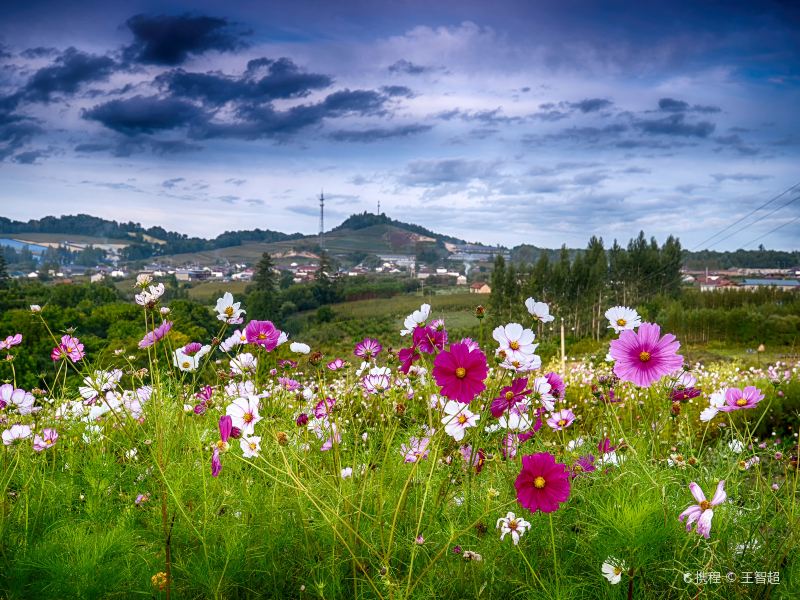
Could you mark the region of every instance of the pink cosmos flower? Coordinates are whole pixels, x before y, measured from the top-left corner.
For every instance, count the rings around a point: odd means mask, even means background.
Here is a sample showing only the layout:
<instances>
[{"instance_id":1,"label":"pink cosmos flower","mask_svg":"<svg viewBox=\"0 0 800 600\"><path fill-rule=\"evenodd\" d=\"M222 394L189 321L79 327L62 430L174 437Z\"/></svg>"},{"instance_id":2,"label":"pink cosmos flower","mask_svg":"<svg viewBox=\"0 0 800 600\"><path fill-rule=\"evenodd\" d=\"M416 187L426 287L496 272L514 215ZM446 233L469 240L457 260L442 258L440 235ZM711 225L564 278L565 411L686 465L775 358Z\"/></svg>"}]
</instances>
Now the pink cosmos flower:
<instances>
[{"instance_id":1,"label":"pink cosmos flower","mask_svg":"<svg viewBox=\"0 0 800 600\"><path fill-rule=\"evenodd\" d=\"M560 375L554 372L549 372L544 376L551 387L550 394L556 400L560 400L564 398L565 390L565 384Z\"/></svg>"},{"instance_id":2,"label":"pink cosmos flower","mask_svg":"<svg viewBox=\"0 0 800 600\"><path fill-rule=\"evenodd\" d=\"M314 416L319 419L324 418L330 415L337 401L333 398L327 397L324 399L317 403L314 409Z\"/></svg>"},{"instance_id":3,"label":"pink cosmos flower","mask_svg":"<svg viewBox=\"0 0 800 600\"><path fill-rule=\"evenodd\" d=\"M381 344L376 339L370 338L365 338L355 346L354 355L362 358L368 361L377 356L383 348Z\"/></svg>"},{"instance_id":4,"label":"pink cosmos flower","mask_svg":"<svg viewBox=\"0 0 800 600\"><path fill-rule=\"evenodd\" d=\"M684 512L679 515L679 519L681 522L688 517L685 530L690 531L694 522L697 521L697 525L696 530L698 534L702 535L706 538L710 537L711 523L714 513L712 507L719 505L726 500L727 496L724 490L725 480L721 480L718 485L715 493L710 503L697 483L691 482L689 486L692 494L698 504L689 506Z\"/></svg>"},{"instance_id":5,"label":"pink cosmos flower","mask_svg":"<svg viewBox=\"0 0 800 600\"><path fill-rule=\"evenodd\" d=\"M570 489L569 474L565 464L555 462L555 458L550 453L538 453L522 457L522 469L515 481L515 487L517 491L517 499L520 504L532 512L541 511L547 513L557 510L560 503L566 502L570 495Z\"/></svg>"},{"instance_id":6,"label":"pink cosmos flower","mask_svg":"<svg viewBox=\"0 0 800 600\"><path fill-rule=\"evenodd\" d=\"M449 350L440 352L434 360L433 376L441 389L441 394L446 397L467 404L485 389L484 381L488 373L487 359L481 350L470 351L467 344L451 344Z\"/></svg>"},{"instance_id":7,"label":"pink cosmos flower","mask_svg":"<svg viewBox=\"0 0 800 600\"><path fill-rule=\"evenodd\" d=\"M591 472L597 470L594 464L595 460L594 455L590 454L578 458L573 464L570 475L573 479L587 472Z\"/></svg>"},{"instance_id":8,"label":"pink cosmos flower","mask_svg":"<svg viewBox=\"0 0 800 600\"><path fill-rule=\"evenodd\" d=\"M344 368L345 364L343 360L339 358L337 358L332 361L328 362L326 366L329 370L334 371Z\"/></svg>"},{"instance_id":9,"label":"pink cosmos flower","mask_svg":"<svg viewBox=\"0 0 800 600\"><path fill-rule=\"evenodd\" d=\"M470 338L464 338L458 343L465 344L466 344L470 351L470 352L476 350L480 350L480 345L475 341Z\"/></svg>"},{"instance_id":10,"label":"pink cosmos flower","mask_svg":"<svg viewBox=\"0 0 800 600\"><path fill-rule=\"evenodd\" d=\"M512 432L508 432L503 439L501 448L501 452L505 458L510 459L516 457L518 447L519 443L517 434Z\"/></svg>"},{"instance_id":11,"label":"pink cosmos flower","mask_svg":"<svg viewBox=\"0 0 800 600\"><path fill-rule=\"evenodd\" d=\"M173 324L171 321L164 321L152 331L146 333L138 345L139 349L144 349L153 345L164 337L170 330Z\"/></svg>"},{"instance_id":12,"label":"pink cosmos flower","mask_svg":"<svg viewBox=\"0 0 800 600\"><path fill-rule=\"evenodd\" d=\"M743 389L735 388L728 388L725 393L725 403L719 409L720 411L727 412L755 407L765 396L759 389L753 386L748 386Z\"/></svg>"},{"instance_id":13,"label":"pink cosmos flower","mask_svg":"<svg viewBox=\"0 0 800 600\"><path fill-rule=\"evenodd\" d=\"M271 321L265 321L251 320L245 328L245 335L248 343L260 345L268 351L275 349L279 344L281 333L274 325Z\"/></svg>"},{"instance_id":14,"label":"pink cosmos flower","mask_svg":"<svg viewBox=\"0 0 800 600\"><path fill-rule=\"evenodd\" d=\"M72 361L73 363L78 362L85 356L84 345L76 338L69 335L63 335L60 344L52 350L51 357L53 361L68 359Z\"/></svg>"},{"instance_id":15,"label":"pink cosmos flower","mask_svg":"<svg viewBox=\"0 0 800 600\"><path fill-rule=\"evenodd\" d=\"M485 451L481 448L473 452L472 446L468 445L464 445L459 448L459 452L461 453L463 459L466 463L470 463L470 457L472 457L472 466L474 466L476 474L480 473L485 463L486 457Z\"/></svg>"},{"instance_id":16,"label":"pink cosmos flower","mask_svg":"<svg viewBox=\"0 0 800 600\"><path fill-rule=\"evenodd\" d=\"M498 397L493 400L491 407L492 416L498 418L506 411L525 398L532 391L526 388L528 381L526 377L513 380L511 386L506 386L501 389Z\"/></svg>"},{"instance_id":17,"label":"pink cosmos flower","mask_svg":"<svg viewBox=\"0 0 800 600\"><path fill-rule=\"evenodd\" d=\"M553 429L557 431L565 429L571 425L575 418L575 414L569 409L563 409L552 414L547 420L547 424Z\"/></svg>"},{"instance_id":18,"label":"pink cosmos flower","mask_svg":"<svg viewBox=\"0 0 800 600\"><path fill-rule=\"evenodd\" d=\"M215 445L212 457L212 476L217 477L221 471L222 467L220 457L220 451L226 451L229 447L228 440L231 436L233 428L233 423L231 417L226 414L219 419L220 440Z\"/></svg>"},{"instance_id":19,"label":"pink cosmos flower","mask_svg":"<svg viewBox=\"0 0 800 600\"><path fill-rule=\"evenodd\" d=\"M401 362L400 371L407 374L414 362L420 359L421 355L416 346L411 346L413 347L401 349L398 353L398 358Z\"/></svg>"},{"instance_id":20,"label":"pink cosmos flower","mask_svg":"<svg viewBox=\"0 0 800 600\"><path fill-rule=\"evenodd\" d=\"M54 429L50 428L44 428L41 435L35 435L33 445L33 451L40 452L53 446L56 442L59 436L58 432Z\"/></svg>"},{"instance_id":21,"label":"pink cosmos flower","mask_svg":"<svg viewBox=\"0 0 800 600\"><path fill-rule=\"evenodd\" d=\"M294 391L300 388L301 384L297 381L293 379L284 377L279 377L278 381L281 386L288 391Z\"/></svg>"},{"instance_id":22,"label":"pink cosmos flower","mask_svg":"<svg viewBox=\"0 0 800 600\"><path fill-rule=\"evenodd\" d=\"M21 415L27 415L37 411L35 405L35 397L29 392L20 388L16 388L11 384L0 385L0 409L4 408L12 404Z\"/></svg>"},{"instance_id":23,"label":"pink cosmos flower","mask_svg":"<svg viewBox=\"0 0 800 600\"><path fill-rule=\"evenodd\" d=\"M20 344L22 340L22 334L18 333L12 336L7 336L4 340L0 340L0 351L7 350L16 345Z\"/></svg>"},{"instance_id":24,"label":"pink cosmos flower","mask_svg":"<svg viewBox=\"0 0 800 600\"><path fill-rule=\"evenodd\" d=\"M665 334L662 338L659 325L651 323L641 323L638 332L631 330L622 331L619 338L611 341L610 346L610 355L615 360L614 372L621 380L630 381L640 387L648 387L665 375L680 369L683 363L683 357L677 354L680 344L672 334Z\"/></svg>"},{"instance_id":25,"label":"pink cosmos flower","mask_svg":"<svg viewBox=\"0 0 800 600\"><path fill-rule=\"evenodd\" d=\"M419 438L415 437L411 437L408 444L402 444L400 449L404 456L404 463L415 463L427 458L429 454L428 446L430 442L430 438L428 437Z\"/></svg>"}]
</instances>

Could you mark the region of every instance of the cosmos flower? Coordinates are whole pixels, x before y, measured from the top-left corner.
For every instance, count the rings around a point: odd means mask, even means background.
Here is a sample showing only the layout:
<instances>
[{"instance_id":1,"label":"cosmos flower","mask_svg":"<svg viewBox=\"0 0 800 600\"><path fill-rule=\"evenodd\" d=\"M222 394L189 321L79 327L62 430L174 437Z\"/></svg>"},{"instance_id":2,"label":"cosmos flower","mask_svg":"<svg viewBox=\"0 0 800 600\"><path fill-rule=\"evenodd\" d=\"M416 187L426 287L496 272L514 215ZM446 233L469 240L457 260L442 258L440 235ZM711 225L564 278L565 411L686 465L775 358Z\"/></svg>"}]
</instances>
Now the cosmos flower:
<instances>
[{"instance_id":1,"label":"cosmos flower","mask_svg":"<svg viewBox=\"0 0 800 600\"><path fill-rule=\"evenodd\" d=\"M528 378L519 378L512 381L512 385L503 387L500 391L499 396L493 400L491 407L492 416L496 418L500 417L503 413L525 398L532 391L526 388L528 382Z\"/></svg>"},{"instance_id":2,"label":"cosmos flower","mask_svg":"<svg viewBox=\"0 0 800 600\"><path fill-rule=\"evenodd\" d=\"M452 437L456 441L461 441L464 437L466 429L475 426L481 415L473 414L464 404L451 400L444 405L444 415L441 420L445 427L445 432Z\"/></svg>"},{"instance_id":3,"label":"cosmos flower","mask_svg":"<svg viewBox=\"0 0 800 600\"><path fill-rule=\"evenodd\" d=\"M714 418L720 411L722 406L725 404L725 399L727 388L723 388L723 389L713 393L709 397L709 406L700 413L700 420L703 422L707 422Z\"/></svg>"},{"instance_id":4,"label":"cosmos flower","mask_svg":"<svg viewBox=\"0 0 800 600\"><path fill-rule=\"evenodd\" d=\"M517 499L520 504L532 512L541 511L547 513L555 511L559 508L559 504L567 501L570 495L569 474L565 464L556 463L554 456L546 452L522 456L522 468L514 484L517 491Z\"/></svg>"},{"instance_id":5,"label":"cosmos flower","mask_svg":"<svg viewBox=\"0 0 800 600\"><path fill-rule=\"evenodd\" d=\"M545 377L538 377L533 380L530 397L532 401L538 403L548 411L553 411L555 407L555 400L551 393L552 387L547 378Z\"/></svg>"},{"instance_id":6,"label":"cosmos flower","mask_svg":"<svg viewBox=\"0 0 800 600\"><path fill-rule=\"evenodd\" d=\"M401 336L412 334L415 328L420 325L424 325L430 314L430 310L431 308L429 304L422 304L419 310L413 312L412 314L408 315L404 321L404 329L400 331Z\"/></svg>"},{"instance_id":7,"label":"cosmos flower","mask_svg":"<svg viewBox=\"0 0 800 600\"><path fill-rule=\"evenodd\" d=\"M621 331L619 338L611 341L610 346L610 353L615 360L614 373L622 380L632 382L640 387L649 387L665 375L675 371L683 365L683 357L677 354L680 344L672 334L660 335L660 328L657 324L647 323L642 323L637 332L630 330Z\"/></svg>"},{"instance_id":8,"label":"cosmos flower","mask_svg":"<svg viewBox=\"0 0 800 600\"><path fill-rule=\"evenodd\" d=\"M263 418L258 414L259 402L259 398L254 396L236 398L226 409L226 415L231 418L233 426L239 428L247 436L253 435L255 424L259 422Z\"/></svg>"},{"instance_id":9,"label":"cosmos flower","mask_svg":"<svg viewBox=\"0 0 800 600\"><path fill-rule=\"evenodd\" d=\"M440 352L434 360L433 376L441 389L440 393L449 399L468 404L486 388L484 382L488 373L488 367L485 355L479 350L469 351L467 344L451 344L449 350Z\"/></svg>"},{"instance_id":10,"label":"cosmos flower","mask_svg":"<svg viewBox=\"0 0 800 600\"><path fill-rule=\"evenodd\" d=\"M341 358L337 358L332 361L328 362L326 366L329 370L334 371L344 368L345 364Z\"/></svg>"},{"instance_id":11,"label":"cosmos flower","mask_svg":"<svg viewBox=\"0 0 800 600\"><path fill-rule=\"evenodd\" d=\"M228 324L239 324L243 322L243 315L246 311L240 308L241 302L234 302L233 295L229 292L225 292L223 296L217 300L215 310L217 313L217 319L223 321Z\"/></svg>"},{"instance_id":12,"label":"cosmos flower","mask_svg":"<svg viewBox=\"0 0 800 600\"><path fill-rule=\"evenodd\" d=\"M315 406L314 410L314 414L315 418L320 419L327 417L331 414L336 403L336 401L334 398L326 397L325 399L318 402Z\"/></svg>"},{"instance_id":13,"label":"cosmos flower","mask_svg":"<svg viewBox=\"0 0 800 600\"><path fill-rule=\"evenodd\" d=\"M408 374L414 362L420 359L421 355L416 346L411 346L413 347L401 349L398 353L398 358L401 363L399 370L404 373Z\"/></svg>"},{"instance_id":14,"label":"cosmos flower","mask_svg":"<svg viewBox=\"0 0 800 600\"><path fill-rule=\"evenodd\" d=\"M439 319L426 326L417 326L413 332L413 344L421 353L432 354L443 349L448 339L448 334L444 326L444 321Z\"/></svg>"},{"instance_id":15,"label":"cosmos flower","mask_svg":"<svg viewBox=\"0 0 800 600\"><path fill-rule=\"evenodd\" d=\"M282 333L274 325L271 321L265 321L251 320L245 328L245 334L248 343L255 344L262 346L265 350L270 351L274 350L281 342Z\"/></svg>"},{"instance_id":16,"label":"cosmos flower","mask_svg":"<svg viewBox=\"0 0 800 600\"><path fill-rule=\"evenodd\" d=\"M679 515L679 519L681 522L686 518L686 530L690 531L694 522L697 522L696 530L698 534L702 535L706 538L710 537L711 523L714 513L712 507L717 506L725 501L727 496L724 490L725 480L721 480L718 484L714 495L711 501L707 500L701 488L695 482L691 482L689 486L691 492L698 504L689 506L684 512Z\"/></svg>"},{"instance_id":17,"label":"cosmos flower","mask_svg":"<svg viewBox=\"0 0 800 600\"><path fill-rule=\"evenodd\" d=\"M515 513L509 511L506 516L497 520L496 528L501 530L501 542L506 535L510 533L514 545L518 545L520 538L526 531L530 529L531 524L524 519L516 517Z\"/></svg>"},{"instance_id":18,"label":"cosmos flower","mask_svg":"<svg viewBox=\"0 0 800 600\"><path fill-rule=\"evenodd\" d=\"M765 396L759 389L753 386L748 386L743 389L735 388L728 388L725 392L725 403L718 408L723 412L731 412L736 410L752 408L756 406Z\"/></svg>"},{"instance_id":19,"label":"cosmos flower","mask_svg":"<svg viewBox=\"0 0 800 600\"><path fill-rule=\"evenodd\" d=\"M228 441L231 435L233 428L233 423L231 417L227 415L220 416L218 425L220 434L220 440L215 444L212 456L212 476L217 477L221 471L222 467L220 457L220 453L228 450L229 446Z\"/></svg>"},{"instance_id":20,"label":"cosmos flower","mask_svg":"<svg viewBox=\"0 0 800 600\"><path fill-rule=\"evenodd\" d=\"M39 452L43 451L53 446L56 442L59 436L58 432L54 429L50 428L44 428L41 436L37 434L34 438L33 447L34 451Z\"/></svg>"},{"instance_id":21,"label":"cosmos flower","mask_svg":"<svg viewBox=\"0 0 800 600\"><path fill-rule=\"evenodd\" d=\"M230 367L233 375L245 375L256 372L258 361L254 355L250 353L239 353L237 356L230 360Z\"/></svg>"},{"instance_id":22,"label":"cosmos flower","mask_svg":"<svg viewBox=\"0 0 800 600\"><path fill-rule=\"evenodd\" d=\"M595 455L589 454L579 458L573 463L570 475L573 479L585 473L597 470L594 464L595 460Z\"/></svg>"},{"instance_id":23,"label":"cosmos flower","mask_svg":"<svg viewBox=\"0 0 800 600\"><path fill-rule=\"evenodd\" d=\"M427 458L429 454L428 446L430 442L430 437L425 437L419 438L415 437L411 437L408 444L402 444L400 450L404 457L404 463L415 463Z\"/></svg>"},{"instance_id":24,"label":"cosmos flower","mask_svg":"<svg viewBox=\"0 0 800 600\"><path fill-rule=\"evenodd\" d=\"M559 431L565 429L571 425L575 418L575 414L569 409L563 409L552 414L547 420L547 424L554 430Z\"/></svg>"},{"instance_id":25,"label":"cosmos flower","mask_svg":"<svg viewBox=\"0 0 800 600\"><path fill-rule=\"evenodd\" d=\"M376 339L370 338L364 338L361 342L357 343L354 349L354 354L366 361L368 361L374 358L382 351L383 347Z\"/></svg>"},{"instance_id":26,"label":"cosmos flower","mask_svg":"<svg viewBox=\"0 0 800 600\"><path fill-rule=\"evenodd\" d=\"M528 311L535 320L544 323L552 322L555 317L549 314L549 306L543 302L538 302L531 298L526 298L525 305Z\"/></svg>"},{"instance_id":27,"label":"cosmos flower","mask_svg":"<svg viewBox=\"0 0 800 600\"><path fill-rule=\"evenodd\" d=\"M14 406L20 415L27 415L35 412L34 404L36 398L29 392L20 388L16 388L11 384L0 385L0 409L10 406Z\"/></svg>"},{"instance_id":28,"label":"cosmos flower","mask_svg":"<svg viewBox=\"0 0 800 600\"><path fill-rule=\"evenodd\" d=\"M615 306L610 308L605 312L605 316L610 322L607 328L612 328L618 334L623 331L635 329L641 325L642 321L637 311L631 308L623 306Z\"/></svg>"},{"instance_id":29,"label":"cosmos flower","mask_svg":"<svg viewBox=\"0 0 800 600\"><path fill-rule=\"evenodd\" d=\"M499 346L498 353L502 352L502 356L507 360L511 362L518 361L522 363L529 362L530 357L534 356L538 344L533 343L535 336L532 330L526 329L521 325L517 323L510 323L504 326L499 326L493 330L493 338L498 342Z\"/></svg>"},{"instance_id":30,"label":"cosmos flower","mask_svg":"<svg viewBox=\"0 0 800 600\"><path fill-rule=\"evenodd\" d=\"M308 354L311 350L310 346L304 343L298 342L292 342L290 345L290 350L295 353L300 354Z\"/></svg>"},{"instance_id":31,"label":"cosmos flower","mask_svg":"<svg viewBox=\"0 0 800 600\"><path fill-rule=\"evenodd\" d=\"M152 331L148 331L138 344L139 349L143 349L152 346L160 340L163 339L170 330L173 324L171 321L164 321Z\"/></svg>"},{"instance_id":32,"label":"cosmos flower","mask_svg":"<svg viewBox=\"0 0 800 600\"><path fill-rule=\"evenodd\" d=\"M388 373L371 373L361 378L361 387L370 394L378 394L388 389L391 385L391 381Z\"/></svg>"},{"instance_id":33,"label":"cosmos flower","mask_svg":"<svg viewBox=\"0 0 800 600\"><path fill-rule=\"evenodd\" d=\"M9 349L14 346L19 345L22 341L22 334L18 333L12 336L7 336L4 340L0 340L0 351Z\"/></svg>"},{"instance_id":34,"label":"cosmos flower","mask_svg":"<svg viewBox=\"0 0 800 600\"><path fill-rule=\"evenodd\" d=\"M85 356L84 345L76 338L70 335L63 335L58 346L51 351L51 357L53 361L68 359L74 363L78 362Z\"/></svg>"},{"instance_id":35,"label":"cosmos flower","mask_svg":"<svg viewBox=\"0 0 800 600\"><path fill-rule=\"evenodd\" d=\"M601 570L603 575L612 585L616 585L621 581L621 577L626 568L625 562L609 556L602 565Z\"/></svg>"},{"instance_id":36,"label":"cosmos flower","mask_svg":"<svg viewBox=\"0 0 800 600\"><path fill-rule=\"evenodd\" d=\"M550 385L550 395L556 400L561 400L564 398L566 386L560 375L554 372L549 372L545 374L545 378Z\"/></svg>"},{"instance_id":37,"label":"cosmos flower","mask_svg":"<svg viewBox=\"0 0 800 600\"><path fill-rule=\"evenodd\" d=\"M199 367L202 357L209 353L211 349L210 345L201 346L197 341L175 350L172 363L182 371L187 372L195 371Z\"/></svg>"},{"instance_id":38,"label":"cosmos flower","mask_svg":"<svg viewBox=\"0 0 800 600\"><path fill-rule=\"evenodd\" d=\"M259 456L260 450L260 445L261 437L257 436L252 436L248 437L243 435L240 439L240 447L243 453L243 458L254 458Z\"/></svg>"},{"instance_id":39,"label":"cosmos flower","mask_svg":"<svg viewBox=\"0 0 800 600\"><path fill-rule=\"evenodd\" d=\"M2 432L2 438L4 445L9 446L17 443L31 436L31 430L30 426L21 424L15 424Z\"/></svg>"},{"instance_id":40,"label":"cosmos flower","mask_svg":"<svg viewBox=\"0 0 800 600\"><path fill-rule=\"evenodd\" d=\"M240 345L247 343L247 337L244 331L237 329L227 338L221 342L220 346L221 350L225 352L229 352Z\"/></svg>"},{"instance_id":41,"label":"cosmos flower","mask_svg":"<svg viewBox=\"0 0 800 600\"><path fill-rule=\"evenodd\" d=\"M160 284L150 286L147 290L143 290L140 294L135 294L135 300L137 304L149 308L153 308L157 302L165 292L165 287L163 283L158 283Z\"/></svg>"}]
</instances>

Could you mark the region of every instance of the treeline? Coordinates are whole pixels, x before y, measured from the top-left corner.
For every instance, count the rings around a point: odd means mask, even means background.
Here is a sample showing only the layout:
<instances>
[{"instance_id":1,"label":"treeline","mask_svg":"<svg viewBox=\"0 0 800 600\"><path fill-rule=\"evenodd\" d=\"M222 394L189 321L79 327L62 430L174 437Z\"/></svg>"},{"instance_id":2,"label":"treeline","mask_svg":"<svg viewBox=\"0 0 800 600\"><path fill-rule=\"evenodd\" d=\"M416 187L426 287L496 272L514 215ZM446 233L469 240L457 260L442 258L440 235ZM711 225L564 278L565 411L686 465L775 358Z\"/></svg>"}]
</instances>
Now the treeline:
<instances>
[{"instance_id":1,"label":"treeline","mask_svg":"<svg viewBox=\"0 0 800 600\"><path fill-rule=\"evenodd\" d=\"M465 244L464 240L451 236L439 234L418 225L410 224L395 220L388 217L384 214L376 214L365 211L361 213L352 215L346 219L343 223L330 231L351 230L358 230L377 225L390 225L415 233L438 240L452 243Z\"/></svg>"},{"instance_id":2,"label":"treeline","mask_svg":"<svg viewBox=\"0 0 800 600\"><path fill-rule=\"evenodd\" d=\"M745 250L741 249L729 252L721 252L708 250L686 253L683 264L690 269L726 269L739 267L744 268L790 268L800 266L800 252L796 251L792 252L784 251L768 250L761 244L757 250Z\"/></svg>"},{"instance_id":3,"label":"treeline","mask_svg":"<svg viewBox=\"0 0 800 600\"><path fill-rule=\"evenodd\" d=\"M492 289L490 305L493 323L525 318L524 300L528 297L547 302L551 307L551 312L565 319L565 325L575 338L589 337L600 339L605 329L604 312L610 306L617 304L636 305L658 296L678 296L681 285L681 246L679 240L671 236L660 246L653 237L649 241L641 233L624 248L616 241L606 250L602 238L592 237L584 251L573 255L564 245L557 260L551 260L547 253L541 253L536 263L509 264L500 256L496 257L490 285Z\"/></svg>"}]
</instances>

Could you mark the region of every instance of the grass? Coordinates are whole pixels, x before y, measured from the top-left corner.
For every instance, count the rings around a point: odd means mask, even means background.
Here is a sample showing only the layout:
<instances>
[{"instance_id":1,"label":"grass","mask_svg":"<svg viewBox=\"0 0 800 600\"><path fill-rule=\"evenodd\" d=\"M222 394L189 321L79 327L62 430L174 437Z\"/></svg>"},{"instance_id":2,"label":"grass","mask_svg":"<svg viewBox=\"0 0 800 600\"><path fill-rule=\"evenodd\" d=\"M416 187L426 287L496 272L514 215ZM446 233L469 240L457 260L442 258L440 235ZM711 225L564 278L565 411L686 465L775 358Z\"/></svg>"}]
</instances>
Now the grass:
<instances>
[{"instance_id":1,"label":"grass","mask_svg":"<svg viewBox=\"0 0 800 600\"><path fill-rule=\"evenodd\" d=\"M693 370L706 394L722 385L758 385L766 397L756 408L720 415L706 425L697 419L708 400L701 396L673 410L663 386L642 390L625 383L615 385L620 404L599 402L589 386L610 373L604 362L573 361L564 376L567 384L564 402L579 418L564 432L544 427L506 459L502 451L506 430L490 431L489 403L513 377L498 368L486 379L487 389L468 406L482 417L460 442L447 435L431 397L441 391L430 376L403 377L384 351L376 361L393 369L391 388L374 395L365 393L353 366L334 373L308 355L292 355L287 344L272 352L248 346L259 362L256 371L231 377L226 354L213 350L198 371L183 373L172 367L170 337L147 350L148 370L133 370L122 355L117 360L123 374L118 387L93 407L74 403L82 377L94 373L90 356L76 364L56 363L50 389L36 397L41 411L27 415L4 408L5 429L15 422L57 429L60 437L54 447L35 453L29 440L0 448L0 596L7 598L265 598L554 598L710 598L714 599L795 598L800 585L797 428L800 394L797 364L785 382L774 386L763 369L748 370L734 361ZM616 447L616 459L572 480L569 498L554 513L532 513L518 504L514 484L523 454L548 453L570 468L580 456L602 457L596 446L607 437ZM238 393L225 392L225 386L246 381L263 394L252 433L260 438L259 456L246 458L237 439L220 456L222 470L217 478L211 475L211 455L220 438L218 422ZM709 497L722 478L730 501L716 507L709 540L688 531L676 518L693 500L688 485L695 480ZM474 295L434 297L432 316L447 315L447 323L470 310ZM496 520L511 510L532 524L517 547L495 529ZM339 306L336 312L355 323L376 317L367 301ZM609 556L626 562L620 585L610 585L599 569ZM404 462L401 446L427 434L427 454L414 463ZM393 324L421 300L413 297L382 302ZM743 584L745 572L779 573L780 583ZM735 573L738 581L697 584L696 573ZM205 383L214 386L204 411L192 410ZM130 391L152 385L152 393L139 410ZM313 416L325 396L337 400L327 418ZM169 571L169 585L159 588L159 573ZM299 414L308 414L311 427L295 424ZM479 470L473 465L479 448L486 454ZM740 453L730 450L733 439L745 443ZM672 466L679 454L692 464ZM431 355L416 363L431 370ZM323 452L335 430L341 437ZM298 361L296 367L278 363L290 357ZM14 378L8 361L2 375Z\"/></svg>"}]
</instances>

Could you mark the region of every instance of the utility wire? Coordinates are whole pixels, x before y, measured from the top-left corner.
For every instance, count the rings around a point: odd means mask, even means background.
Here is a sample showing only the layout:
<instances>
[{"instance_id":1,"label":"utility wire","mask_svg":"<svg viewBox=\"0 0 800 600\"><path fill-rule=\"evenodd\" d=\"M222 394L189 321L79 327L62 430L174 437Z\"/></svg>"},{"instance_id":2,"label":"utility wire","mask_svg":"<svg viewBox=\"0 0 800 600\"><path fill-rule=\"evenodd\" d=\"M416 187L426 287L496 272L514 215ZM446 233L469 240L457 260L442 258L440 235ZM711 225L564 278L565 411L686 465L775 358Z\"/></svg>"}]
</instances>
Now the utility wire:
<instances>
[{"instance_id":1,"label":"utility wire","mask_svg":"<svg viewBox=\"0 0 800 600\"><path fill-rule=\"evenodd\" d=\"M763 215L748 225L746 227L751 227L756 224L775 213L800 199L800 194L782 205ZM718 240L705 249L709 249L734 236L741 232L743 228L739 228L728 235Z\"/></svg>"},{"instance_id":2,"label":"utility wire","mask_svg":"<svg viewBox=\"0 0 800 600\"><path fill-rule=\"evenodd\" d=\"M745 248L758 241L785 227L794 223L800 220L800 215L792 220L782 224L776 227L764 234L748 242L744 246Z\"/></svg>"},{"instance_id":3,"label":"utility wire","mask_svg":"<svg viewBox=\"0 0 800 600\"><path fill-rule=\"evenodd\" d=\"M754 209L752 211L741 218L708 238L702 241L692 248L690 251L694 251L704 244L715 238L719 235L727 231L740 223L763 208L764 208L773 202L779 199L796 188L800 187L800 182L798 182Z\"/></svg>"}]
</instances>

